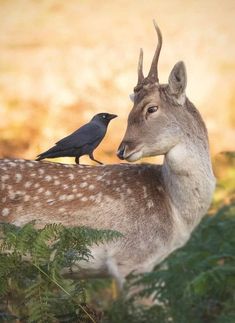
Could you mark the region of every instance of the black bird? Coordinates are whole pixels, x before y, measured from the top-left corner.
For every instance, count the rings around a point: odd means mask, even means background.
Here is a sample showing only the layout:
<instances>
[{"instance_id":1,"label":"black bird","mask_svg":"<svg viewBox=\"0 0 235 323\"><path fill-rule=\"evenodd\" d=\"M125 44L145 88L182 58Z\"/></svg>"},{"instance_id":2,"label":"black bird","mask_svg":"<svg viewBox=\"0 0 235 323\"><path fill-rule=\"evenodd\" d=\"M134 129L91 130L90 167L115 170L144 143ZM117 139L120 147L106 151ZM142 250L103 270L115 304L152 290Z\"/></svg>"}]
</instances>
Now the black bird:
<instances>
[{"instance_id":1,"label":"black bird","mask_svg":"<svg viewBox=\"0 0 235 323\"><path fill-rule=\"evenodd\" d=\"M38 155L36 160L38 161L46 158L67 157L75 157L75 162L79 165L79 158L84 155L89 155L90 159L100 164L103 164L93 157L93 152L100 143L104 137L106 133L109 122L118 116L114 114L104 113L99 113L92 118L90 122L84 125L74 132L73 133L57 142L54 146L45 152Z\"/></svg>"}]
</instances>

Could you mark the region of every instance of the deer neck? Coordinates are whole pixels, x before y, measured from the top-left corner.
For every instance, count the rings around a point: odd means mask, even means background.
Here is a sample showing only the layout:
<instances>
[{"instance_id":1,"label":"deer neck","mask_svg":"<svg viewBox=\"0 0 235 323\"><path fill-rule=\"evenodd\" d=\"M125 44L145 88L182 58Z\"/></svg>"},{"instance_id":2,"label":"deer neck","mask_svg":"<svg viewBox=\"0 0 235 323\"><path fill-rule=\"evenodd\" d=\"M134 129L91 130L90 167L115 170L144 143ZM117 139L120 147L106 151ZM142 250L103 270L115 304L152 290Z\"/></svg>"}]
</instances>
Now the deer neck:
<instances>
[{"instance_id":1,"label":"deer neck","mask_svg":"<svg viewBox=\"0 0 235 323\"><path fill-rule=\"evenodd\" d=\"M188 141L186 141L177 145L168 152L165 156L162 170L165 187L170 197L173 212L182 224L182 220L189 231L192 231L199 222L208 209L210 204L215 186L215 179L213 174L209 152L208 144L204 142L193 143Z\"/></svg>"}]
</instances>

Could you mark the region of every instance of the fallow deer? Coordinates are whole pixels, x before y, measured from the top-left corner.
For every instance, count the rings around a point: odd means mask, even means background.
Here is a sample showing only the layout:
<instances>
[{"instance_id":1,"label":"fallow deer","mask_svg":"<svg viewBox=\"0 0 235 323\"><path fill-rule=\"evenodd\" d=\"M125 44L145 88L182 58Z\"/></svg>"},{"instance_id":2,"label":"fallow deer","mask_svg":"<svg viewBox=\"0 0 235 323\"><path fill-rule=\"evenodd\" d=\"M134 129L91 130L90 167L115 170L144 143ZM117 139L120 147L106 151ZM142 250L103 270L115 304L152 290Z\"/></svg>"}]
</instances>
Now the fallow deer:
<instances>
[{"instance_id":1,"label":"fallow deer","mask_svg":"<svg viewBox=\"0 0 235 323\"><path fill-rule=\"evenodd\" d=\"M143 51L140 52L138 71L138 82L133 94L134 105L129 115L126 133L118 151L119 158L132 162L147 156L165 155L163 165L147 164L122 164L95 166L85 166L11 159L2 159L0 163L1 175L0 214L1 220L20 226L32 220L40 227L50 223L61 223L67 226L87 226L100 229L112 229L120 232L125 236L115 242L92 247L93 258L88 262L78 263L69 270L65 267L64 274L70 277L113 276L121 286L126 276L131 272L139 273L149 271L177 248L181 247L189 238L191 233L208 209L210 204L215 185L209 152L207 130L198 111L186 96L186 70L183 62L176 63L170 74L168 84L159 84L157 66L162 43L162 36L158 26L154 24L159 40L148 76L144 77L142 69L143 61Z\"/></svg>"}]
</instances>

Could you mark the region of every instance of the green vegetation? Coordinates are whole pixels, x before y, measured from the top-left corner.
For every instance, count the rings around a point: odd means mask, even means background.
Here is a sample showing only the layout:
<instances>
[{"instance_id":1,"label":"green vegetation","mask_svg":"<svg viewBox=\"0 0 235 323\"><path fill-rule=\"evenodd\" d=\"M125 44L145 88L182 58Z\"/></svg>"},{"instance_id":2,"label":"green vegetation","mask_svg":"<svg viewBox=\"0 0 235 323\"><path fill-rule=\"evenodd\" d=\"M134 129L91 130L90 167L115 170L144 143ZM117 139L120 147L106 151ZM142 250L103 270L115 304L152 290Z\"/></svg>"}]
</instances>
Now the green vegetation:
<instances>
[{"instance_id":1,"label":"green vegetation","mask_svg":"<svg viewBox=\"0 0 235 323\"><path fill-rule=\"evenodd\" d=\"M159 322L192 323L210 323L235 322L235 212L235 201L228 205L223 207L213 216L207 216L195 232L186 246L178 250L152 272L141 276L136 282L136 276L132 281L134 285L139 285L143 286L143 290L128 302L124 300L119 300L109 309L107 322L112 323L128 322L129 323ZM148 308L136 304L136 298L153 295L158 304Z\"/></svg>"},{"instance_id":2,"label":"green vegetation","mask_svg":"<svg viewBox=\"0 0 235 323\"><path fill-rule=\"evenodd\" d=\"M87 261L91 256L89 248L92 244L96 244L119 238L121 235L116 232L105 230L95 230L84 227L74 228L66 228L61 225L54 224L45 226L44 229L36 230L32 222L21 228L7 224L1 224L1 230L0 279L0 320L11 321L18 319L28 322L79 322L85 322L85 319L92 323L92 317L84 304L86 302L85 285L84 281L79 280L75 282L61 278L61 270L65 267L71 268L74 262L78 260L83 260Z\"/></svg>"}]
</instances>

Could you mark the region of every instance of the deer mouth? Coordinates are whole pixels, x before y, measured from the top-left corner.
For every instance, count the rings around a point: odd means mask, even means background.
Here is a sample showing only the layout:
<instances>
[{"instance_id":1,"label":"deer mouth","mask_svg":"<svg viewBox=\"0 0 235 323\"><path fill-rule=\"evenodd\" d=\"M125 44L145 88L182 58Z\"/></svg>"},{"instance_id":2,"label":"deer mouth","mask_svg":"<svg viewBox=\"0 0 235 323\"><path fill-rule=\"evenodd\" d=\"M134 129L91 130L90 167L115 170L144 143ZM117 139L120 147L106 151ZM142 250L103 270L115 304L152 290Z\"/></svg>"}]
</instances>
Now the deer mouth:
<instances>
[{"instance_id":1,"label":"deer mouth","mask_svg":"<svg viewBox=\"0 0 235 323\"><path fill-rule=\"evenodd\" d=\"M119 147L118 152L117 150L117 155L121 160L125 160L124 159L130 162L133 162L139 160L143 155L142 147L140 146L137 147L131 150L130 149L130 142L128 145L126 142L122 142Z\"/></svg>"},{"instance_id":2,"label":"deer mouth","mask_svg":"<svg viewBox=\"0 0 235 323\"><path fill-rule=\"evenodd\" d=\"M133 162L138 160L142 158L143 154L141 150L137 150L139 151L135 151L128 154L129 155L124 156L124 159L130 162Z\"/></svg>"}]
</instances>

